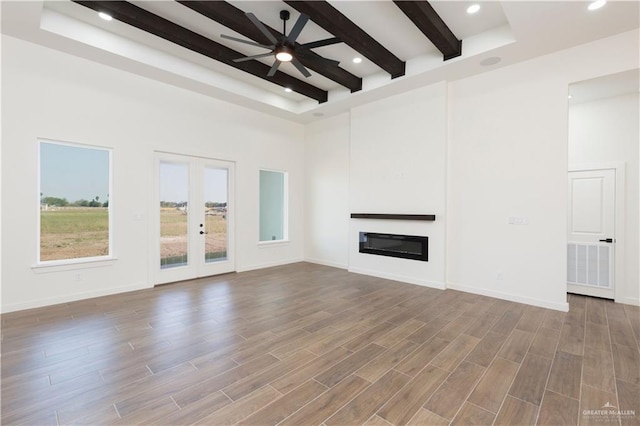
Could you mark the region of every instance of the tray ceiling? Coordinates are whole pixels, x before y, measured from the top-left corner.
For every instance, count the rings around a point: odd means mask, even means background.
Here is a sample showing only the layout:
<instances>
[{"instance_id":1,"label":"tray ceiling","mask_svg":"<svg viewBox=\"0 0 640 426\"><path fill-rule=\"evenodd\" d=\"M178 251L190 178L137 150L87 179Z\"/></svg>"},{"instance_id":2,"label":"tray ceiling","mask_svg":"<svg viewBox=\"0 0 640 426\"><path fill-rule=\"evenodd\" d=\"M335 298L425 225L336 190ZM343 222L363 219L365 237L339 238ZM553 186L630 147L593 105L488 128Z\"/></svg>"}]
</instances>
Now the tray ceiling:
<instances>
[{"instance_id":1,"label":"tray ceiling","mask_svg":"<svg viewBox=\"0 0 640 426\"><path fill-rule=\"evenodd\" d=\"M2 2L2 33L11 35L218 98L303 122L436 81L456 79L625 31L638 28L638 2L611 2L599 11L587 11L585 2L480 2L480 12L470 15L465 10L473 2L461 1L214 1L79 1ZM269 43L244 13L251 12L276 36L283 31L280 10L287 10L292 15L286 26L289 32L302 12L310 17L296 41L301 44L337 37L343 42L312 49L316 56L339 61L338 66L312 59L299 58L311 75L306 79L292 63L283 62L273 77L266 77L275 59L271 56L244 62L233 62L240 57L268 53L267 49L223 38L222 34L262 44ZM96 11L108 11L115 19L108 22L99 18Z\"/></svg>"}]
</instances>

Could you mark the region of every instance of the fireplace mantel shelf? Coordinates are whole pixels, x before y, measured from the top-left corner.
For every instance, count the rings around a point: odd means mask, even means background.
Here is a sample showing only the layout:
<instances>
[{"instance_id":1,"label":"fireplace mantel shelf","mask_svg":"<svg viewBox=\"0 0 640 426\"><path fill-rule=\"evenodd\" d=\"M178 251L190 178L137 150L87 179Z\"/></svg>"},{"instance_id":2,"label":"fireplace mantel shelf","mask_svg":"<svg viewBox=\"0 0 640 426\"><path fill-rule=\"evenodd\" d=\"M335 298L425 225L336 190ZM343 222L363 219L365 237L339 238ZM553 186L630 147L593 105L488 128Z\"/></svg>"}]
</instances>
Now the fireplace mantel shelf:
<instances>
[{"instance_id":1,"label":"fireplace mantel shelf","mask_svg":"<svg viewBox=\"0 0 640 426\"><path fill-rule=\"evenodd\" d=\"M350 217L353 219L372 219L395 220L404 220L427 221L435 221L436 217L434 214L389 214L367 213L351 213Z\"/></svg>"}]
</instances>

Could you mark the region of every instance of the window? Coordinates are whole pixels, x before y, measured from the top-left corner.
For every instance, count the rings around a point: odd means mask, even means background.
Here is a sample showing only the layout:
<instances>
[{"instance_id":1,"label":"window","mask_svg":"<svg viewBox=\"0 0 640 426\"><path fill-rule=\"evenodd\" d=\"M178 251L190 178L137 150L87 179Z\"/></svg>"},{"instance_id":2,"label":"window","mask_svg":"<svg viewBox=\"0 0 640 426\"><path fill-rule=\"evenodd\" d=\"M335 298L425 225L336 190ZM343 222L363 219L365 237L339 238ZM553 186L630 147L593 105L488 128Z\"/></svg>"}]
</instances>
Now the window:
<instances>
[{"instance_id":1,"label":"window","mask_svg":"<svg viewBox=\"0 0 640 426\"><path fill-rule=\"evenodd\" d=\"M260 237L260 242L273 241L282 241L287 239L287 172L260 170L260 229L259 233Z\"/></svg>"},{"instance_id":2,"label":"window","mask_svg":"<svg viewBox=\"0 0 640 426\"><path fill-rule=\"evenodd\" d=\"M110 230L110 186L111 150L49 141L39 141L39 176L40 224L38 262L62 261L111 256Z\"/></svg>"}]
</instances>

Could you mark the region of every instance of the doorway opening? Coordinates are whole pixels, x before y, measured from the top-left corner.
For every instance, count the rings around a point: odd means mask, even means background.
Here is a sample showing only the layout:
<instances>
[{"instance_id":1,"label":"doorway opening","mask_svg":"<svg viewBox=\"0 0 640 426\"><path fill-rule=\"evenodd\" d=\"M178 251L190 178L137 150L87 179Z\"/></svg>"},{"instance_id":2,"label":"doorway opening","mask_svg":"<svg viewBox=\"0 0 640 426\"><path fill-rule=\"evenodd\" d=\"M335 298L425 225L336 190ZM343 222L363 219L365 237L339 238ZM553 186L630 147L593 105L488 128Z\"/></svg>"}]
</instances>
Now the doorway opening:
<instances>
[{"instance_id":1,"label":"doorway opening","mask_svg":"<svg viewBox=\"0 0 640 426\"><path fill-rule=\"evenodd\" d=\"M639 135L639 69L622 72L569 85L568 180L567 292L612 299L618 302L636 304L640 302L637 285L640 279L638 266L640 225L639 203L640 191L638 139Z\"/></svg>"}]
</instances>

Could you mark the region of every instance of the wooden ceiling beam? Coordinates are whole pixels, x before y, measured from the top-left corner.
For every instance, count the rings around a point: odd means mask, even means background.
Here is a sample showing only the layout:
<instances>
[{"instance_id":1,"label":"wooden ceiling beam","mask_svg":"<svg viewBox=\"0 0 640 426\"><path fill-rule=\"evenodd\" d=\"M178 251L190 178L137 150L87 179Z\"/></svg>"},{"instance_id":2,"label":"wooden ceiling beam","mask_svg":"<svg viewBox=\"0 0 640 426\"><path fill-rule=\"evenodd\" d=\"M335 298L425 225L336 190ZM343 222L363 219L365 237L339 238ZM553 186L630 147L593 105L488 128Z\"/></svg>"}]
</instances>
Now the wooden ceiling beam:
<instances>
[{"instance_id":1,"label":"wooden ceiling beam","mask_svg":"<svg viewBox=\"0 0 640 426\"><path fill-rule=\"evenodd\" d=\"M179 3L201 14L250 39L259 43L269 45L271 43L262 33L246 16L244 11L224 1L191 1L175 0ZM354 75L334 64L322 61L323 57L310 50L306 50L306 55L298 57L298 60L306 67L355 92L362 89L362 78ZM280 32L266 25L265 26L278 40L283 36ZM296 42L296 47L300 47L300 44Z\"/></svg>"},{"instance_id":2,"label":"wooden ceiling beam","mask_svg":"<svg viewBox=\"0 0 640 426\"><path fill-rule=\"evenodd\" d=\"M244 57L245 55L163 18L125 1L99 1L73 0L71 1L99 12L109 13L113 18L205 56L246 72L267 81L289 88L294 91L316 100L321 103L326 102L328 98L328 92L284 73L279 71L272 77L267 77L270 67L258 61L253 60L244 62L233 62L233 60Z\"/></svg>"},{"instance_id":3,"label":"wooden ceiling beam","mask_svg":"<svg viewBox=\"0 0 640 426\"><path fill-rule=\"evenodd\" d=\"M414 1L402 0L394 0L395 4L434 45L442 52L445 61L460 56L462 52L462 41L456 37L447 25L428 2L423 0Z\"/></svg>"},{"instance_id":4,"label":"wooden ceiling beam","mask_svg":"<svg viewBox=\"0 0 640 426\"><path fill-rule=\"evenodd\" d=\"M405 62L401 60L383 46L339 11L326 1L299 1L285 0L284 2L300 12L306 14L311 20L324 29L338 38L381 68L390 74L393 79L405 75Z\"/></svg>"}]
</instances>

